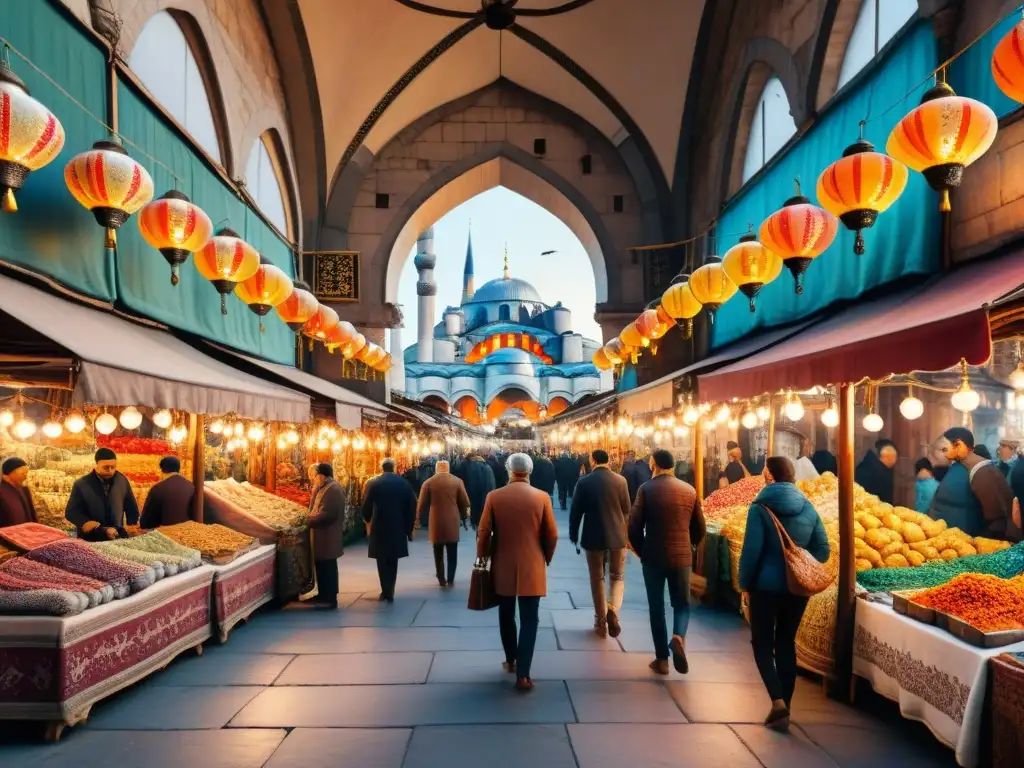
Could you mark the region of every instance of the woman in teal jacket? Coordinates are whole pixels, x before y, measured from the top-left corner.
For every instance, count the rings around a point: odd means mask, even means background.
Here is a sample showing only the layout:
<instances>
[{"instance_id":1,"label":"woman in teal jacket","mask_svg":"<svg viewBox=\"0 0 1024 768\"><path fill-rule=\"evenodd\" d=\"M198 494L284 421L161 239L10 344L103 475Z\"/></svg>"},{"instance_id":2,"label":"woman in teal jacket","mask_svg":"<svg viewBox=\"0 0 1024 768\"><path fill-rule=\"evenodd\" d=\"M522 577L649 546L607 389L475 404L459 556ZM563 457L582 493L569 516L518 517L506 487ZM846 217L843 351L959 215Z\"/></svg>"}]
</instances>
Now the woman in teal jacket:
<instances>
[{"instance_id":1,"label":"woman in teal jacket","mask_svg":"<svg viewBox=\"0 0 1024 768\"><path fill-rule=\"evenodd\" d=\"M786 566L779 534L772 519L774 514L796 545L808 550L819 562L826 562L830 553L829 543L821 518L794 482L795 472L793 464L788 458L776 456L767 459L764 475L766 486L756 497L749 510L739 569L740 587L748 596L753 652L758 669L772 701L772 708L765 722L766 726L779 730L787 729L797 673L795 638L809 598L790 594L787 585Z\"/></svg>"}]
</instances>

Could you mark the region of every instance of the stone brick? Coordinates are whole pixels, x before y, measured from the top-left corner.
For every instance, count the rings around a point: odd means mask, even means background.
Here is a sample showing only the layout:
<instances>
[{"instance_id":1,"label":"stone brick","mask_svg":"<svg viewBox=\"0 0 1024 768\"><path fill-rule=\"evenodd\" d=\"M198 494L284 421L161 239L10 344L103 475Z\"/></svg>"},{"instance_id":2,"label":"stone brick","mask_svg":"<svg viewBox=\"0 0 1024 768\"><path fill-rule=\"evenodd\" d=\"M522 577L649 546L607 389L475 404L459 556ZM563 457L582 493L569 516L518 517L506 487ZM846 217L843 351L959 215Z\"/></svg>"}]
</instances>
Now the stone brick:
<instances>
[{"instance_id":1,"label":"stone brick","mask_svg":"<svg viewBox=\"0 0 1024 768\"><path fill-rule=\"evenodd\" d=\"M461 113L463 122L490 122L493 118L493 110L489 107L474 106L468 108Z\"/></svg>"},{"instance_id":2,"label":"stone brick","mask_svg":"<svg viewBox=\"0 0 1024 768\"><path fill-rule=\"evenodd\" d=\"M513 123L524 122L526 119L526 114L524 109L512 107L506 108L506 116L505 118L508 123Z\"/></svg>"},{"instance_id":3,"label":"stone brick","mask_svg":"<svg viewBox=\"0 0 1024 768\"><path fill-rule=\"evenodd\" d=\"M459 145L455 143L424 143L418 145L418 154L421 159L432 161L451 162L459 158Z\"/></svg>"},{"instance_id":4,"label":"stone brick","mask_svg":"<svg viewBox=\"0 0 1024 768\"><path fill-rule=\"evenodd\" d=\"M498 89L486 89L478 98L476 104L480 107L498 106L501 102L501 91Z\"/></svg>"},{"instance_id":5,"label":"stone brick","mask_svg":"<svg viewBox=\"0 0 1024 768\"><path fill-rule=\"evenodd\" d=\"M444 142L463 142L463 123L456 123L446 122L442 124L442 138Z\"/></svg>"},{"instance_id":6,"label":"stone brick","mask_svg":"<svg viewBox=\"0 0 1024 768\"><path fill-rule=\"evenodd\" d=\"M507 137L506 127L504 123L488 123L486 126L486 140L489 142L496 142L505 141Z\"/></svg>"},{"instance_id":7,"label":"stone brick","mask_svg":"<svg viewBox=\"0 0 1024 768\"><path fill-rule=\"evenodd\" d=\"M972 178L971 185L974 196L995 197L993 208L1001 202L1005 204L1024 196L1024 175L1021 170L1024 159L1024 140L999 152L997 162L982 162L989 159L991 152L972 165L968 172L973 178L977 166L984 165L984 170L978 179ZM991 195L990 187L998 187L998 195ZM1024 229L1024 220L1020 225ZM998 179L994 171L998 171ZM989 170L992 165L995 169Z\"/></svg>"},{"instance_id":8,"label":"stone brick","mask_svg":"<svg viewBox=\"0 0 1024 768\"><path fill-rule=\"evenodd\" d=\"M951 246L954 252L961 251L985 242L989 237L989 229L987 216L983 215L958 223L953 229L951 239Z\"/></svg>"},{"instance_id":9,"label":"stone brick","mask_svg":"<svg viewBox=\"0 0 1024 768\"><path fill-rule=\"evenodd\" d=\"M462 140L468 142L481 142L486 141L486 129L487 127L485 123L471 123L467 122L462 125L463 132L463 136Z\"/></svg>"},{"instance_id":10,"label":"stone brick","mask_svg":"<svg viewBox=\"0 0 1024 768\"><path fill-rule=\"evenodd\" d=\"M1024 220L1024 197L1020 197L986 214L989 230L989 236L1003 236L1021 231Z\"/></svg>"},{"instance_id":11,"label":"stone brick","mask_svg":"<svg viewBox=\"0 0 1024 768\"><path fill-rule=\"evenodd\" d=\"M356 234L379 234L383 232L394 213L392 209L362 208L354 208L351 216L349 230L350 237Z\"/></svg>"},{"instance_id":12,"label":"stone brick","mask_svg":"<svg viewBox=\"0 0 1024 768\"><path fill-rule=\"evenodd\" d=\"M362 188L356 194L354 205L357 207L375 207L375 194L373 191Z\"/></svg>"}]
</instances>

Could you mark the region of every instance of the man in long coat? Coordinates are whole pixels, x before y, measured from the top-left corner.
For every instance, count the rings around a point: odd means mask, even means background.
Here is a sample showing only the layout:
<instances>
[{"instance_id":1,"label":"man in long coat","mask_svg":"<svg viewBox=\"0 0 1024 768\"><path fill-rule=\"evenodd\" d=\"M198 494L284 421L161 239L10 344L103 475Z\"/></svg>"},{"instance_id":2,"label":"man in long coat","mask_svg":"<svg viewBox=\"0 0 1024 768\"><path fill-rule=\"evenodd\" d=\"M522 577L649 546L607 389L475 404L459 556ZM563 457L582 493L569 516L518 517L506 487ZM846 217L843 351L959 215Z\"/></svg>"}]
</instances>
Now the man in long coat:
<instances>
[{"instance_id":1,"label":"man in long coat","mask_svg":"<svg viewBox=\"0 0 1024 768\"><path fill-rule=\"evenodd\" d=\"M307 523L313 534L314 560L318 592L312 602L334 609L338 608L339 576L337 559L343 555L343 546L346 500L343 488L334 479L333 467L328 463L316 464L315 486L311 496Z\"/></svg>"},{"instance_id":2,"label":"man in long coat","mask_svg":"<svg viewBox=\"0 0 1024 768\"><path fill-rule=\"evenodd\" d=\"M362 508L362 514L365 521L370 524L368 556L376 561L381 587L380 601L393 602L399 560L408 556L408 542L412 539L416 515L416 497L407 481L395 472L396 465L394 459L386 458L382 463L382 474L367 483Z\"/></svg>"},{"instance_id":3,"label":"man in long coat","mask_svg":"<svg viewBox=\"0 0 1024 768\"><path fill-rule=\"evenodd\" d=\"M464 482L471 506L471 519L474 529L479 525L487 495L496 488L495 475L491 468L480 455L474 454L464 461L461 478Z\"/></svg>"},{"instance_id":4,"label":"man in long coat","mask_svg":"<svg viewBox=\"0 0 1024 768\"><path fill-rule=\"evenodd\" d=\"M457 550L460 537L460 527L464 527L469 516L470 501L462 480L450 473L448 461L439 460L436 465L436 473L424 483L421 489L417 506L417 520L429 513L428 534L433 548L437 579L441 587L453 587L457 564ZM447 571L445 571L445 556L447 552Z\"/></svg>"}]
</instances>

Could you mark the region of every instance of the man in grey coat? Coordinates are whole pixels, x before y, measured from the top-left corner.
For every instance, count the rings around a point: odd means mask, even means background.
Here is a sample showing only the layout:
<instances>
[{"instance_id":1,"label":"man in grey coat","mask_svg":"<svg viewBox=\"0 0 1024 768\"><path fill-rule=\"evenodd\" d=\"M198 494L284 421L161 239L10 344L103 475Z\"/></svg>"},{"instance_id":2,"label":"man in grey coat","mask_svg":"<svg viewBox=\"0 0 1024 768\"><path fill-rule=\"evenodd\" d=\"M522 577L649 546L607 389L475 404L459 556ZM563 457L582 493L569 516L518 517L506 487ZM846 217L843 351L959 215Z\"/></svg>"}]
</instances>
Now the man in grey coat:
<instances>
[{"instance_id":1,"label":"man in grey coat","mask_svg":"<svg viewBox=\"0 0 1024 768\"><path fill-rule=\"evenodd\" d=\"M313 536L314 562L318 593L310 602L333 609L338 608L339 576L337 559L342 556L345 515L345 492L333 477L333 466L328 463L320 463L315 466L314 486L310 501L309 514L307 522Z\"/></svg>"},{"instance_id":2,"label":"man in grey coat","mask_svg":"<svg viewBox=\"0 0 1024 768\"><path fill-rule=\"evenodd\" d=\"M618 616L624 596L624 574L627 552L627 525L631 509L629 489L625 478L611 471L607 452L599 449L592 453L594 470L578 479L572 500L569 527L570 540L586 552L587 561L595 610L595 633L600 637L617 637L621 630ZM606 568L610 579L610 599L606 600ZM582 521L582 538L579 534Z\"/></svg>"}]
</instances>

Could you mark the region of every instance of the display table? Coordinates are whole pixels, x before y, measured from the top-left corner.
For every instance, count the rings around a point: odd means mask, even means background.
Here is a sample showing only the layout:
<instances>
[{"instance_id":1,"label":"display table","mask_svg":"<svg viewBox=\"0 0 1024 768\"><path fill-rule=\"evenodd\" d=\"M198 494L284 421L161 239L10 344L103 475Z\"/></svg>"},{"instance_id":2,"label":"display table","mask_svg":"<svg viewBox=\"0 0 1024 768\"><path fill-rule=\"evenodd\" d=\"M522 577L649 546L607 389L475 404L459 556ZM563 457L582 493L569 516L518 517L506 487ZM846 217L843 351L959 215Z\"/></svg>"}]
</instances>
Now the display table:
<instances>
[{"instance_id":1,"label":"display table","mask_svg":"<svg viewBox=\"0 0 1024 768\"><path fill-rule=\"evenodd\" d=\"M276 545L264 545L251 552L245 554L228 564L214 567L213 590L213 629L222 644L226 642L229 632L235 625L249 617L255 610L273 599L275 593Z\"/></svg>"},{"instance_id":2,"label":"display table","mask_svg":"<svg viewBox=\"0 0 1024 768\"><path fill-rule=\"evenodd\" d=\"M898 614L888 605L857 599L856 604L855 641L853 667L854 674L869 681L876 692L898 703L903 716L923 722L941 742L954 749L958 763L965 768L976 768L979 762L982 720L985 701L989 659L1005 652L1024 651L1024 643L993 649L981 649L962 642L945 631Z\"/></svg>"},{"instance_id":3,"label":"display table","mask_svg":"<svg viewBox=\"0 0 1024 768\"><path fill-rule=\"evenodd\" d=\"M94 703L132 684L163 667L183 651L195 647L201 653L201 644L212 636L211 599L214 567L203 566L163 580L128 598L117 600L68 618L44 616L0 616L0 720L50 720L47 737L56 741L64 727L85 721Z\"/></svg>"},{"instance_id":4,"label":"display table","mask_svg":"<svg viewBox=\"0 0 1024 768\"><path fill-rule=\"evenodd\" d=\"M992 722L992 764L994 768L1018 768L1024 764L1024 653L1005 653L992 660L992 693L991 700Z\"/></svg>"}]
</instances>

